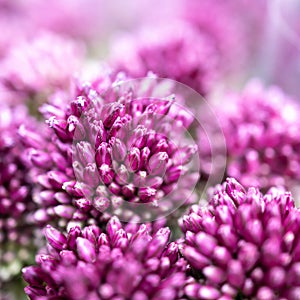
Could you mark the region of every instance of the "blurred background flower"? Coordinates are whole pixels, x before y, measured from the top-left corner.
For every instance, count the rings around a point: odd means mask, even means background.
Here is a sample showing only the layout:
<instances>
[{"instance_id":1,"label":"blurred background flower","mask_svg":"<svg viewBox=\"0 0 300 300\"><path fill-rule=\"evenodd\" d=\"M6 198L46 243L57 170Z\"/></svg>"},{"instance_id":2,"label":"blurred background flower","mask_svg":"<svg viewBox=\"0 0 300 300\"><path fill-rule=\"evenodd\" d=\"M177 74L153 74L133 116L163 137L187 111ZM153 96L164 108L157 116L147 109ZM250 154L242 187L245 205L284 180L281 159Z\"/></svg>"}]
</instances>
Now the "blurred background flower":
<instances>
[{"instance_id":1,"label":"blurred background flower","mask_svg":"<svg viewBox=\"0 0 300 300\"><path fill-rule=\"evenodd\" d=\"M36 210L37 206L32 200L33 183L32 178L33 174L32 169L32 164L27 158L26 152L27 148L23 143L20 132L26 127L33 131L39 131L39 122L29 115L26 107L22 105L11 107L2 103L0 105L0 133L1 137L0 144L0 245L1 243L0 252L1 261L0 270L0 282L7 282L19 274L20 270L24 263L32 262L33 254L37 247L36 238L36 227L33 219L33 215Z\"/></svg>"},{"instance_id":2,"label":"blurred background flower","mask_svg":"<svg viewBox=\"0 0 300 300\"><path fill-rule=\"evenodd\" d=\"M40 102L44 102L48 95L52 93L57 89L68 88L73 78L79 73L84 57L84 47L81 43L74 41L67 37L62 35L58 35L50 32L36 32L36 35L33 37L15 44L11 49L6 52L6 56L0 63L0 90L2 86L3 93L7 94L7 99L13 102L20 102L33 101L35 106Z\"/></svg>"},{"instance_id":3,"label":"blurred background flower","mask_svg":"<svg viewBox=\"0 0 300 300\"><path fill-rule=\"evenodd\" d=\"M214 45L215 41L211 37L196 30L197 29L187 23L173 21L172 23L166 22L161 24L157 27L149 26L144 28L138 32L117 37L115 42L112 45L112 64L115 69L119 71L124 71L134 78L141 78L147 75L150 70L158 76L164 78L169 78L183 83L194 89L203 95L207 94L213 83L217 81L219 70L221 67L219 56Z\"/></svg>"},{"instance_id":4,"label":"blurred background flower","mask_svg":"<svg viewBox=\"0 0 300 300\"><path fill-rule=\"evenodd\" d=\"M216 113L220 120L226 141L227 155L227 174L237 179L243 184L247 186L254 186L267 189L273 186L284 186L291 189L298 183L300 178L299 135L299 106L298 102L286 95L276 86L265 88L261 82L254 80L249 82L243 91L239 94L228 93L224 98L224 106L216 106Z\"/></svg>"}]
</instances>

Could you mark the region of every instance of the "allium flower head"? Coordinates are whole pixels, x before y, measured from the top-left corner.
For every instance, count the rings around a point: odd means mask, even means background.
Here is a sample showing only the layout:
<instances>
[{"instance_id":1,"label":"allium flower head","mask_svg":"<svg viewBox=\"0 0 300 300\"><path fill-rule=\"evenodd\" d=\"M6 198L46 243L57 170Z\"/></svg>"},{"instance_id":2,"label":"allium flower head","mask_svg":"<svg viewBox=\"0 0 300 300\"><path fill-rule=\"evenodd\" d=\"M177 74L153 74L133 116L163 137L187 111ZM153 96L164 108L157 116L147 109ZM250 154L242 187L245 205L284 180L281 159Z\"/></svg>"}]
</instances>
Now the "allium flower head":
<instances>
[{"instance_id":1,"label":"allium flower head","mask_svg":"<svg viewBox=\"0 0 300 300\"><path fill-rule=\"evenodd\" d=\"M163 213L168 214L186 201L192 201L191 195L198 178L197 167L197 148L186 135L194 117L181 105L175 102L172 97L156 97L159 87L156 80L148 78L144 82L136 81L123 85L109 77L104 77L96 82L79 86L76 94L68 105L62 104L44 105L41 110L48 119L51 130L49 147L33 147L31 152L36 166L48 171L36 179L41 189L34 197L41 207L36 216L47 223L53 217L58 216L65 220L97 220L105 213L119 214L128 221L137 213L148 219L152 218L151 210L156 211L155 215Z\"/></svg>"},{"instance_id":2,"label":"allium flower head","mask_svg":"<svg viewBox=\"0 0 300 300\"><path fill-rule=\"evenodd\" d=\"M181 295L185 277L185 261L179 257L178 245L174 242L169 243L170 232L169 228L162 228L156 233L152 235L147 232L145 225L141 225L134 235L123 229L118 219L114 216L109 222L104 233L100 228L94 225L86 227L82 230L78 227L72 227L66 236L50 226L46 226L45 233L48 243L48 253L36 256L36 265L23 269L24 279L30 284L25 289L26 294L32 299L52 299L56 298L73 300L90 299L148 299L167 300L178 299Z\"/></svg>"},{"instance_id":3,"label":"allium flower head","mask_svg":"<svg viewBox=\"0 0 300 300\"><path fill-rule=\"evenodd\" d=\"M21 261L28 259L28 249L33 246L33 228L32 215L36 207L31 198L32 183L30 177L30 169L31 165L24 155L26 148L22 145L19 131L25 126L35 131L38 125L32 118L28 116L26 109L22 106L11 108L2 104L0 106L0 207L0 255L1 259L0 274L0 281L8 279L9 276L19 271Z\"/></svg>"},{"instance_id":4,"label":"allium flower head","mask_svg":"<svg viewBox=\"0 0 300 300\"><path fill-rule=\"evenodd\" d=\"M235 71L245 65L246 60L255 53L260 44L259 41L264 31L264 23L266 12L266 4L264 0L260 1L240 1L204 0L194 0L190 1L181 1L181 8L179 14L185 20L193 25L202 34L210 37L219 58L219 62L222 67L222 71L229 74L228 71Z\"/></svg>"},{"instance_id":5,"label":"allium flower head","mask_svg":"<svg viewBox=\"0 0 300 300\"><path fill-rule=\"evenodd\" d=\"M193 26L181 21L172 21L145 27L134 35L126 35L118 37L112 47L112 62L115 68L120 71L126 71L131 77L138 78L146 76L150 70L160 77L170 78L185 84L202 94L206 94L217 77L218 69L218 56L214 44L210 37L197 31Z\"/></svg>"},{"instance_id":6,"label":"allium flower head","mask_svg":"<svg viewBox=\"0 0 300 300\"><path fill-rule=\"evenodd\" d=\"M255 81L249 84L240 95L229 95L225 100L227 105L218 107L217 109L225 136L228 155L228 159L227 174L236 178L243 184L247 186L255 186L266 188L273 186L291 186L293 182L300 179L300 151L299 132L300 126L299 119L300 111L298 105L281 92L278 88L274 87L267 90L263 88L261 84Z\"/></svg>"},{"instance_id":7,"label":"allium flower head","mask_svg":"<svg viewBox=\"0 0 300 300\"><path fill-rule=\"evenodd\" d=\"M216 188L207 207L194 206L188 215L184 216L181 223L182 228L185 233L185 245L182 252L190 265L190 278L185 289L186 294L192 299L285 299L294 300L299 299L300 287L299 271L300 267L300 243L299 239L300 219L300 212L295 206L290 193L281 189L271 188L265 195L261 194L257 188L246 189L233 179L228 179L224 185Z\"/></svg>"},{"instance_id":8,"label":"allium flower head","mask_svg":"<svg viewBox=\"0 0 300 300\"><path fill-rule=\"evenodd\" d=\"M31 99L40 100L41 97L45 97L54 90L58 88L67 88L74 74L79 71L80 66L83 59L83 46L69 38L64 37L48 32L40 32L32 38L20 41L11 48L6 55L5 59L1 63L0 82L0 86L2 90L13 93L13 98L21 100L25 98L26 100Z\"/></svg>"}]
</instances>

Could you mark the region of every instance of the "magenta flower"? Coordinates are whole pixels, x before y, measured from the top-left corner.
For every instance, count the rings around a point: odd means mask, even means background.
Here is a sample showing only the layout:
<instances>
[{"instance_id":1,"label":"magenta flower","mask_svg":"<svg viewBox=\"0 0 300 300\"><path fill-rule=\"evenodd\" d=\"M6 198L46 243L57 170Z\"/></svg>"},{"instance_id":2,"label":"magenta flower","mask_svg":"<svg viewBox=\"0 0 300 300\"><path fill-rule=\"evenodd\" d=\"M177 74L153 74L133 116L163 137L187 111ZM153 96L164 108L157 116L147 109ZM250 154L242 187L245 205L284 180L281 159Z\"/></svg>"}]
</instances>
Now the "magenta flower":
<instances>
[{"instance_id":1,"label":"magenta flower","mask_svg":"<svg viewBox=\"0 0 300 300\"><path fill-rule=\"evenodd\" d=\"M218 55L215 48L213 40L208 36L197 31L193 26L178 20L174 22L173 18L172 21L145 27L134 35L127 35L119 36L112 45L112 63L117 70L127 72L131 77L138 78L146 76L150 70L160 77L173 79L189 86L202 94L206 94L209 90L211 86L216 80L219 66L218 63Z\"/></svg>"},{"instance_id":2,"label":"magenta flower","mask_svg":"<svg viewBox=\"0 0 300 300\"><path fill-rule=\"evenodd\" d=\"M300 128L299 117L299 106L275 87L266 90L257 82L251 82L240 95L230 95L225 99L226 103L226 107L222 105L217 109L221 122L225 136L228 155L228 159L227 174L236 178L243 184L247 186L255 186L263 188L267 188L273 186L286 186L290 187L300 179L300 157L299 152L300 148L299 135L298 133Z\"/></svg>"},{"instance_id":3,"label":"magenta flower","mask_svg":"<svg viewBox=\"0 0 300 300\"><path fill-rule=\"evenodd\" d=\"M181 1L181 8L179 12L180 17L193 25L202 34L209 36L213 42L219 59L220 68L224 75L231 76L238 70L245 67L248 59L252 64L258 49L260 51L261 40L264 36L264 22L266 19L267 9L266 0L258 1L241 1L199 0L185 1Z\"/></svg>"},{"instance_id":4,"label":"magenta flower","mask_svg":"<svg viewBox=\"0 0 300 300\"><path fill-rule=\"evenodd\" d=\"M18 1L0 0L0 33L1 31L0 40L0 61L5 56L10 49L12 47L26 36L30 30L29 20L24 17L22 9L23 5Z\"/></svg>"},{"instance_id":5,"label":"magenta flower","mask_svg":"<svg viewBox=\"0 0 300 300\"><path fill-rule=\"evenodd\" d=\"M299 99L300 93L298 79L300 74L299 67L300 62L299 57L300 19L299 11L300 6L298 1L292 1L288 2L283 2L269 3L269 10L270 12L268 20L268 28L272 34L269 34L269 39L271 48L268 52L264 53L263 60L265 63L265 69L269 71L268 76L268 80L283 88L283 89Z\"/></svg>"},{"instance_id":6,"label":"magenta flower","mask_svg":"<svg viewBox=\"0 0 300 300\"><path fill-rule=\"evenodd\" d=\"M273 187L266 195L261 194L257 188L246 189L233 179L227 179L226 183L215 190L207 207L194 206L188 215L184 216L181 222L182 229L185 234L185 245L182 252L190 265L190 278L185 288L186 295L192 299L234 299L238 298L245 299L284 299L295 300L299 298L300 286L299 272L300 262L300 244L298 236L300 225L300 214L294 203L290 193Z\"/></svg>"},{"instance_id":7,"label":"magenta flower","mask_svg":"<svg viewBox=\"0 0 300 300\"><path fill-rule=\"evenodd\" d=\"M20 270L22 262L29 259L30 251L34 246L33 238L34 236L34 229L32 215L36 208L31 196L32 189L31 172L31 164L26 158L26 148L22 143L19 133L26 127L30 128L33 131L38 129L38 123L28 115L26 108L22 106L18 106L14 108L1 104L0 107L0 133L1 137L0 142L0 238L1 250L0 248L1 264L0 281L5 281Z\"/></svg>"},{"instance_id":8,"label":"magenta flower","mask_svg":"<svg viewBox=\"0 0 300 300\"><path fill-rule=\"evenodd\" d=\"M58 88L68 88L73 77L80 69L83 58L83 45L68 38L48 32L40 32L31 38L17 42L7 53L0 65L0 89L7 93L11 93L15 102L23 100L33 99L36 101L41 100Z\"/></svg>"},{"instance_id":9,"label":"magenta flower","mask_svg":"<svg viewBox=\"0 0 300 300\"><path fill-rule=\"evenodd\" d=\"M65 223L71 220L80 221L94 220L98 222L110 214L118 214L127 221L136 215L143 216L147 221L156 217L168 214L182 204L193 200L192 189L198 179L197 164L190 164L197 160L197 149L185 135L194 118L183 107L176 103L173 98L163 98L155 97L156 81L149 78L149 86L147 91L140 90L147 82L135 82L122 86L118 80L114 81L110 76L104 76L91 84L79 85L75 94L67 102L41 106L41 110L48 120L50 127L48 142L31 146L30 159L43 174L36 178L38 189L35 193L35 200L41 208L35 214L37 220L43 223L47 223L54 219L60 219Z\"/></svg>"},{"instance_id":10,"label":"magenta flower","mask_svg":"<svg viewBox=\"0 0 300 300\"><path fill-rule=\"evenodd\" d=\"M162 228L156 233L150 236L145 225L141 225L135 234L128 234L122 227L118 219L114 216L107 225L106 232L102 232L100 228L94 225L86 227L82 230L78 227L72 227L66 236L50 226L46 226L45 233L48 243L48 254L37 255L36 259L37 265L22 269L24 278L29 284L25 289L26 294L32 299L68 299L72 300L91 299L150 299L165 300L179 299L182 293L182 286L185 280L185 262L179 255L178 245L174 242L169 243L170 232L169 228Z\"/></svg>"},{"instance_id":11,"label":"magenta flower","mask_svg":"<svg viewBox=\"0 0 300 300\"><path fill-rule=\"evenodd\" d=\"M93 0L73 0L75 1L68 0L62 1L54 0L46 4L42 1L37 0L19 1L1 0L0 9L1 21L8 21L5 27L1 28L4 32L4 37L0 37L2 39L10 45L15 44L16 40L20 40L25 36L32 37L40 30L47 30L62 35L92 42L107 31L107 23L106 16L104 12L108 10L107 5L103 1ZM10 42L6 34L10 31L13 35L10 36ZM5 45L0 44L0 54L3 46L3 51Z\"/></svg>"},{"instance_id":12,"label":"magenta flower","mask_svg":"<svg viewBox=\"0 0 300 300\"><path fill-rule=\"evenodd\" d=\"M95 40L100 35L106 31L104 19L106 17L104 12L107 8L107 4L102 1L94 0L66 0L62 1L56 0L47 3L37 0L29 0L23 4L24 8L24 14L30 21L32 28L42 28L60 34L91 41Z\"/></svg>"}]
</instances>

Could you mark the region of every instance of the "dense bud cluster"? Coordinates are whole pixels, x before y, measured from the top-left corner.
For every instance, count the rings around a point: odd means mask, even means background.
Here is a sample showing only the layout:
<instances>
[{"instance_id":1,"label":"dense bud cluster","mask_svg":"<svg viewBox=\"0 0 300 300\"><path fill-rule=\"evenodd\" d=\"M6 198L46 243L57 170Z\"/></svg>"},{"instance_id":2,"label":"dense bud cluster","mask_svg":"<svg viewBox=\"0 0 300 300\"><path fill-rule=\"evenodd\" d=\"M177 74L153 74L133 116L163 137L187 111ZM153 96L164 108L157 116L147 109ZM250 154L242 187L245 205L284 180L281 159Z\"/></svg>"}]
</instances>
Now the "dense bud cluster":
<instances>
[{"instance_id":1,"label":"dense bud cluster","mask_svg":"<svg viewBox=\"0 0 300 300\"><path fill-rule=\"evenodd\" d=\"M78 227L72 227L66 236L50 226L46 226L45 233L48 243L48 253L36 256L37 265L25 268L23 272L24 279L30 284L25 290L30 299L52 299L57 298L75 300L87 299L91 300L106 299L140 300L145 299L167 300L178 299L182 293L182 289L185 279L185 261L179 257L178 245L174 242L169 243L170 233L169 228L161 228L154 235L149 234L145 225L141 225L133 235L123 229L118 219L114 216L107 225L106 232L102 232L97 226L93 225L86 227L82 230Z\"/></svg>"},{"instance_id":2,"label":"dense bud cluster","mask_svg":"<svg viewBox=\"0 0 300 300\"><path fill-rule=\"evenodd\" d=\"M299 238L300 212L295 206L290 193L273 187L266 195L261 194L257 188L246 189L233 179L227 179L225 184L215 189L207 207L193 206L188 215L184 216L181 222L182 229L185 233L185 245L182 251L183 255L190 264L190 278L185 289L186 294L192 299L233 299L241 297L245 299L282 299L295 300L299 298L300 288L299 272L300 264L300 242Z\"/></svg>"}]
</instances>

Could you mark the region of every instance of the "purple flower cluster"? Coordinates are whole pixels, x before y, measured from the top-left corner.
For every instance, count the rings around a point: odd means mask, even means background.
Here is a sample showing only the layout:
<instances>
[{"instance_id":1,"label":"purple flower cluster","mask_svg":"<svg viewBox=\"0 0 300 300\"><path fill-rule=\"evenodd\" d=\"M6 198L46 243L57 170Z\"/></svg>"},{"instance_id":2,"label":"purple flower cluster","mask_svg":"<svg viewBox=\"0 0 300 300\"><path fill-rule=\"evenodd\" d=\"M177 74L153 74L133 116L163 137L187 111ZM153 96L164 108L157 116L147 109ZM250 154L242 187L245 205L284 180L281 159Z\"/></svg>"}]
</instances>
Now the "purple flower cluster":
<instances>
[{"instance_id":1,"label":"purple flower cluster","mask_svg":"<svg viewBox=\"0 0 300 300\"><path fill-rule=\"evenodd\" d=\"M55 90L59 88L67 88L70 84L72 77L80 70L80 66L83 60L84 47L80 43L76 42L69 38L60 36L50 32L39 32L32 38L20 41L17 47L14 47L8 50L5 57L0 63L0 89L8 94L6 98L10 98L10 102L20 102L28 100L41 101ZM68 56L67 60L63 59Z\"/></svg>"},{"instance_id":2,"label":"purple flower cluster","mask_svg":"<svg viewBox=\"0 0 300 300\"><path fill-rule=\"evenodd\" d=\"M280 80L282 89L295 84L291 75L297 73L297 58L293 55L299 50L297 1L282 1L291 13L289 21L280 1L226 0L172 0L162 1L133 0L129 2L94 0L0 0L0 275L0 299L21 300L26 296L33 300L226 300L234 299L281 300L300 300L300 212L293 201L291 191L297 202L297 186L300 180L300 110L298 105L278 87L273 87L274 80ZM240 90L242 82L255 73L272 86L266 90L259 81L250 83L242 92L231 94L228 90ZM209 199L195 202L207 192ZM284 44L281 35L295 46ZM211 188L228 177L225 183Z\"/></svg>"},{"instance_id":3,"label":"purple flower cluster","mask_svg":"<svg viewBox=\"0 0 300 300\"><path fill-rule=\"evenodd\" d=\"M91 42L95 36L102 34L108 24L104 24L105 11L107 9L102 0L66 0L64 1L54 0L48 3L37 0L27 0L23 5L23 13L26 20L30 20L30 25L35 28L40 28L64 35L82 39Z\"/></svg>"},{"instance_id":4,"label":"purple flower cluster","mask_svg":"<svg viewBox=\"0 0 300 300\"><path fill-rule=\"evenodd\" d=\"M268 188L272 186L286 186L290 188L296 182L300 179L300 157L299 152L300 148L299 133L300 127L299 116L299 106L281 91L276 87L266 90L258 81L252 81L241 94L228 95L224 100L228 105L217 108L219 118L221 122L225 137L228 156L227 175L234 177L246 186L255 186L263 188Z\"/></svg>"},{"instance_id":5,"label":"purple flower cluster","mask_svg":"<svg viewBox=\"0 0 300 300\"><path fill-rule=\"evenodd\" d=\"M164 23L155 30L151 25L142 29L134 35L126 35L119 37L112 46L112 58L113 64L116 70L127 72L131 77L138 78L146 76L149 70L161 77L165 78L170 78L185 84L202 94L206 94L210 90L211 86L216 80L218 76L218 61L219 57L214 46L214 41L208 36L199 32L190 24L179 21L169 23Z\"/></svg>"},{"instance_id":6,"label":"purple flower cluster","mask_svg":"<svg viewBox=\"0 0 300 300\"><path fill-rule=\"evenodd\" d=\"M1 1L0 6L0 26L1 30L0 41L0 60L5 56L8 49L12 48L16 39L20 39L21 34L19 29L20 27L27 28L27 25L23 24L26 22L20 22L20 19L18 17L18 10L12 2L14 1ZM10 38L14 35L14 39ZM6 25L9 24L9 26Z\"/></svg>"},{"instance_id":7,"label":"purple flower cluster","mask_svg":"<svg viewBox=\"0 0 300 300\"><path fill-rule=\"evenodd\" d=\"M105 299L131 299L138 300L147 299L166 300L179 299L183 291L182 287L185 281L185 261L180 257L178 246L175 242L169 242L170 232L169 228L161 228L154 235L149 234L145 225L140 225L134 234L130 234L123 228L117 218L113 217L109 222L105 231L94 225L86 227L82 230L78 227L72 227L66 236L49 225L45 230L45 235L48 241L48 250L46 254L36 256L37 265L28 267L23 269L24 279L30 284L25 290L30 299L69 299L75 300L88 299L92 300Z\"/></svg>"},{"instance_id":8,"label":"purple flower cluster","mask_svg":"<svg viewBox=\"0 0 300 300\"><path fill-rule=\"evenodd\" d=\"M197 146L191 144L185 136L194 118L183 106L178 104L171 96L164 98L155 97L156 79L148 79L149 90L140 97L139 90L142 86L142 82L134 82L127 87L118 86L119 81L105 76L92 83L79 85L74 96L69 100L55 99L52 104L46 104L40 109L48 119L48 123L51 128L44 138L45 142L30 148L30 160L40 171L41 175L37 176L36 181L38 187L35 192L35 199L40 208L35 214L37 222L45 224L51 220L61 218L64 222L73 221L101 220L106 212L116 214L128 221L137 214L148 220L158 217L160 213L168 214L186 201L193 201L192 190L198 179L197 169L188 166L197 160ZM27 132L28 140L30 145L30 132Z\"/></svg>"},{"instance_id":9,"label":"purple flower cluster","mask_svg":"<svg viewBox=\"0 0 300 300\"><path fill-rule=\"evenodd\" d=\"M37 32L42 31L48 31L65 38L70 37L91 42L92 38L104 32L103 11L103 5L102 1L94 0L89 0L85 1L81 0L67 0L63 1L54 0L47 4L42 1L36 0L21 1L17 0L0 0L0 29L1 33L0 40L0 59L5 56L12 48L17 49L22 41L27 38L32 38L36 36ZM50 48L55 47L55 44L48 45ZM62 59L66 62L68 60Z\"/></svg>"},{"instance_id":10,"label":"purple flower cluster","mask_svg":"<svg viewBox=\"0 0 300 300\"><path fill-rule=\"evenodd\" d=\"M226 1L214 0L193 0L189 1L181 1L181 8L179 13L185 20L193 25L198 31L212 39L213 47L215 47L219 61L220 68L223 73L232 75L234 69L239 69L246 64L247 58L252 57L257 50L255 46L263 34L262 29L266 11L266 5L264 0L254 3L247 0L238 1L230 0ZM244 21L247 17L247 22Z\"/></svg>"},{"instance_id":11,"label":"purple flower cluster","mask_svg":"<svg viewBox=\"0 0 300 300\"><path fill-rule=\"evenodd\" d=\"M185 235L185 244L182 251L183 255L189 263L189 277L185 290L187 296L192 299L269 299L285 299L294 300L299 299L300 289L299 269L300 265L300 244L299 240L300 218L299 209L295 207L291 194L280 189L273 188L264 195L255 188L246 189L233 179L227 179L225 184L215 189L208 205L204 207L198 206L192 207L190 213L181 219L181 225Z\"/></svg>"},{"instance_id":12,"label":"purple flower cluster","mask_svg":"<svg viewBox=\"0 0 300 300\"><path fill-rule=\"evenodd\" d=\"M30 118L24 106L19 106L12 108L6 105L1 104L0 107L0 205L0 241L1 247L0 251L1 261L1 268L7 272L0 272L0 281L5 280L19 271L19 267L20 261L28 260L29 256L29 249L33 247L33 237L34 225L32 215L37 206L31 200L32 183L30 174L32 166L26 157L26 147L23 147L21 140L21 132L26 127L35 130L38 124L35 120Z\"/></svg>"},{"instance_id":13,"label":"purple flower cluster","mask_svg":"<svg viewBox=\"0 0 300 300\"><path fill-rule=\"evenodd\" d=\"M137 78L145 76L150 70L161 77L173 79L187 85L203 95L207 95L218 81L222 77L235 74L257 50L255 46L263 34L252 28L262 27L266 6L263 0L260 4L240 3L233 1L205 0L180 1L174 5L175 9L154 27L153 20L148 21L143 28L133 33L129 33L118 36L111 46L111 60L114 67L117 71L125 71L131 76ZM247 10L247 22L243 19Z\"/></svg>"}]
</instances>

